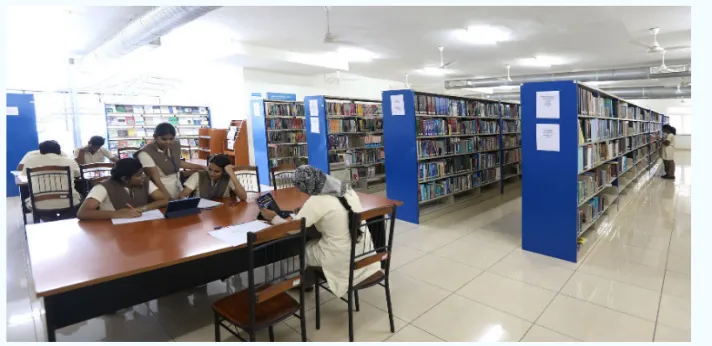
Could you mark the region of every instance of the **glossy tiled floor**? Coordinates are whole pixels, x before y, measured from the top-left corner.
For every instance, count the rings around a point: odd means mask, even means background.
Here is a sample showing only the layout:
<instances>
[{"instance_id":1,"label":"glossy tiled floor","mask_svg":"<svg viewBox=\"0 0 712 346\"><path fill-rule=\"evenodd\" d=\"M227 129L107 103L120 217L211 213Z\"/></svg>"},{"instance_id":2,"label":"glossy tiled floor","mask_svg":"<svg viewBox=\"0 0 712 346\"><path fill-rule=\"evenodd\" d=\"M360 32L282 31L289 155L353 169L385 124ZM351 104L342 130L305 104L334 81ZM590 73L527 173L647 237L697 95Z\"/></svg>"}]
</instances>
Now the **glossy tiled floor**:
<instances>
[{"instance_id":1,"label":"glossy tiled floor","mask_svg":"<svg viewBox=\"0 0 712 346\"><path fill-rule=\"evenodd\" d=\"M506 202L494 200L461 210L419 226L398 223L393 262L392 287L396 334L389 333L383 290L374 288L361 293L361 311L355 314L356 341L685 341L690 339L690 209L691 173L689 152L678 152L677 182L644 178L622 202L620 211L603 220L598 228L588 234L588 242L576 264L524 252L520 247L521 199ZM61 341L212 341L211 302L243 286L239 279L226 283L214 282L205 287L167 297L59 330L56 337ZM31 296L21 218L8 219L7 313L9 341L44 341L42 304ZM346 305L332 296L323 299L321 331L314 330L313 296L308 297L308 338L313 341L347 341ZM288 320L275 329L276 338L281 341L299 341L298 321ZM11 201L7 215L17 215L18 201Z\"/></svg>"}]
</instances>

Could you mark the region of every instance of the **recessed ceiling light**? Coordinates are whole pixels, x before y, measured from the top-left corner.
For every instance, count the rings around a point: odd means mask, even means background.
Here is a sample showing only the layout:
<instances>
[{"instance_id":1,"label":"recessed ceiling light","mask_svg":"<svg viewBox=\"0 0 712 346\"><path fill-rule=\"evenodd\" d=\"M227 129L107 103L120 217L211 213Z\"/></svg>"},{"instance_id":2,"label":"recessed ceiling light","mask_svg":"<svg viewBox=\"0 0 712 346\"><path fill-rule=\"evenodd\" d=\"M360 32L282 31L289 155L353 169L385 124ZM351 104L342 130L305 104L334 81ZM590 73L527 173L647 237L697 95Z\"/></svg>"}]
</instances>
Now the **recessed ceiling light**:
<instances>
[{"instance_id":1,"label":"recessed ceiling light","mask_svg":"<svg viewBox=\"0 0 712 346\"><path fill-rule=\"evenodd\" d=\"M561 65L563 62L563 60L559 58L548 56L537 56L533 58L524 58L519 60L519 64L523 66L538 67L549 67L553 65Z\"/></svg>"},{"instance_id":2,"label":"recessed ceiling light","mask_svg":"<svg viewBox=\"0 0 712 346\"><path fill-rule=\"evenodd\" d=\"M422 74L426 75L435 76L443 76L448 74L452 71L450 70L437 67L426 67L418 71Z\"/></svg>"},{"instance_id":3,"label":"recessed ceiling light","mask_svg":"<svg viewBox=\"0 0 712 346\"><path fill-rule=\"evenodd\" d=\"M341 47L337 50L337 54L342 58L350 62L371 62L372 60L378 58L376 54L368 50L356 47Z\"/></svg>"},{"instance_id":4,"label":"recessed ceiling light","mask_svg":"<svg viewBox=\"0 0 712 346\"><path fill-rule=\"evenodd\" d=\"M473 44L490 45L494 45L500 42L511 40L511 32L509 29L487 25L473 25L466 29L456 30L455 35L461 40Z\"/></svg>"}]
</instances>

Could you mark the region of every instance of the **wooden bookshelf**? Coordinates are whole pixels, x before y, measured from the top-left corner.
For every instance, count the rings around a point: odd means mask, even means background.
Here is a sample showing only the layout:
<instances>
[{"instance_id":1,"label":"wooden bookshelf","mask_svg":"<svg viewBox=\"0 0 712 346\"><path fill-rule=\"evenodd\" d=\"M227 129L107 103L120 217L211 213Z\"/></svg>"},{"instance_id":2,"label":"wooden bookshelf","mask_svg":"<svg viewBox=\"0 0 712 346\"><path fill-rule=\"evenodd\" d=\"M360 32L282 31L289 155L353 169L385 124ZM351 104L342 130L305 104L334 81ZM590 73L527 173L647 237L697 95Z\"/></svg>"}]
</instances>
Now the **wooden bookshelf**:
<instances>
[{"instance_id":1,"label":"wooden bookshelf","mask_svg":"<svg viewBox=\"0 0 712 346\"><path fill-rule=\"evenodd\" d=\"M211 155L219 154L223 154L225 150L225 145L227 137L227 129L222 129L202 128L199 130L198 149L198 156L197 158L205 160Z\"/></svg>"},{"instance_id":2,"label":"wooden bookshelf","mask_svg":"<svg viewBox=\"0 0 712 346\"><path fill-rule=\"evenodd\" d=\"M225 132L226 136L225 139L222 143L223 148L223 153L228 155L231 159L231 162L236 165L246 166L250 164L249 155L248 137L246 125L246 121L242 120L231 120L229 128Z\"/></svg>"},{"instance_id":3,"label":"wooden bookshelf","mask_svg":"<svg viewBox=\"0 0 712 346\"><path fill-rule=\"evenodd\" d=\"M209 128L211 123L209 107L186 106L144 105L105 104L105 112L107 127L107 136L108 148L116 154L118 148L131 147L142 147L153 140L153 132L156 125L165 122L172 124L176 129L178 138L181 143L181 157L185 159L200 158L200 130Z\"/></svg>"}]
</instances>

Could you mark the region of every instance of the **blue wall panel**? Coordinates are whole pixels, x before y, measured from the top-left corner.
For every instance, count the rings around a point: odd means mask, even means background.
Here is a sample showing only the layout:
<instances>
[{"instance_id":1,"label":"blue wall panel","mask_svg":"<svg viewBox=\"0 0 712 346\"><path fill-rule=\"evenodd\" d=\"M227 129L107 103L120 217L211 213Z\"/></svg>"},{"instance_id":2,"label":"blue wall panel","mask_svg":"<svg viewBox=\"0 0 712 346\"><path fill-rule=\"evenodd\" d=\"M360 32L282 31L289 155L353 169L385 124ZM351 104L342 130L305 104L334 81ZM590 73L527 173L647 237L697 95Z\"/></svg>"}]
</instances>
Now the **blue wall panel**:
<instances>
[{"instance_id":1,"label":"blue wall panel","mask_svg":"<svg viewBox=\"0 0 712 346\"><path fill-rule=\"evenodd\" d=\"M401 201L405 203L396 211L397 218L408 222L419 223L418 184L418 169L416 141L416 128L414 94L413 90L396 90L392 91L384 91L382 95L384 136L383 136L385 155L385 166L387 177L386 191L388 198ZM405 115L392 115L391 110L391 97L403 97Z\"/></svg>"},{"instance_id":2,"label":"blue wall panel","mask_svg":"<svg viewBox=\"0 0 712 346\"><path fill-rule=\"evenodd\" d=\"M264 185L270 185L270 176L267 146L267 142L266 121L263 100L250 100L251 104L250 108L252 119L252 134L255 164L259 170L259 175L260 183Z\"/></svg>"},{"instance_id":3,"label":"blue wall panel","mask_svg":"<svg viewBox=\"0 0 712 346\"><path fill-rule=\"evenodd\" d=\"M9 171L13 171L26 153L33 150L37 150L38 144L38 138L34 98L33 94L6 94L7 108L16 107L19 115L6 115L7 125L6 150L6 195L10 197L19 195L19 191L15 183L14 176Z\"/></svg>"},{"instance_id":4,"label":"blue wall panel","mask_svg":"<svg viewBox=\"0 0 712 346\"><path fill-rule=\"evenodd\" d=\"M304 103L306 118L306 133L309 165L313 166L320 169L325 172L330 173L328 157L328 149L327 140L328 136L325 104L325 100L324 96L308 96L304 98ZM318 121L319 130L314 133L312 126L312 118L316 117ZM311 106L314 101L316 102L316 114L312 114L312 108Z\"/></svg>"},{"instance_id":5,"label":"blue wall panel","mask_svg":"<svg viewBox=\"0 0 712 346\"><path fill-rule=\"evenodd\" d=\"M578 131L577 84L573 82L558 82L526 83L521 88L522 118L522 246L525 250L573 262L577 262L577 185ZM536 93L542 91L560 91L560 119L536 119ZM536 141L536 124L560 124L560 152L538 151Z\"/></svg>"}]
</instances>

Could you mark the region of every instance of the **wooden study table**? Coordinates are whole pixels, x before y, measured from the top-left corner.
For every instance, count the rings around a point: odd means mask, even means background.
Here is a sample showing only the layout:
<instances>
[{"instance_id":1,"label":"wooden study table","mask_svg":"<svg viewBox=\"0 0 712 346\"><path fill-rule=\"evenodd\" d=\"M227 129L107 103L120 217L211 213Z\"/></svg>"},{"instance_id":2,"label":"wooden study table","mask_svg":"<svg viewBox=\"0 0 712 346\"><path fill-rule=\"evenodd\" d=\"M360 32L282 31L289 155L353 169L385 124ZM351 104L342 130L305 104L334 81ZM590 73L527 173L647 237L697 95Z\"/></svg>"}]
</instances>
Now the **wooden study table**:
<instances>
[{"instance_id":1,"label":"wooden study table","mask_svg":"<svg viewBox=\"0 0 712 346\"><path fill-rule=\"evenodd\" d=\"M259 212L257 204L252 201L221 206L198 214L175 219L165 219L122 225L113 225L110 220L92 221L66 220L25 226L35 292L38 297L43 297L48 341L55 341L55 330L70 325L237 274L247 270L247 251L244 246L233 247L207 234L217 228L255 220ZM285 210L291 210L302 206L308 197L294 188L272 191L276 202ZM379 196L359 193L364 210L401 203ZM275 261L292 257L295 253L283 253Z\"/></svg>"}]
</instances>

